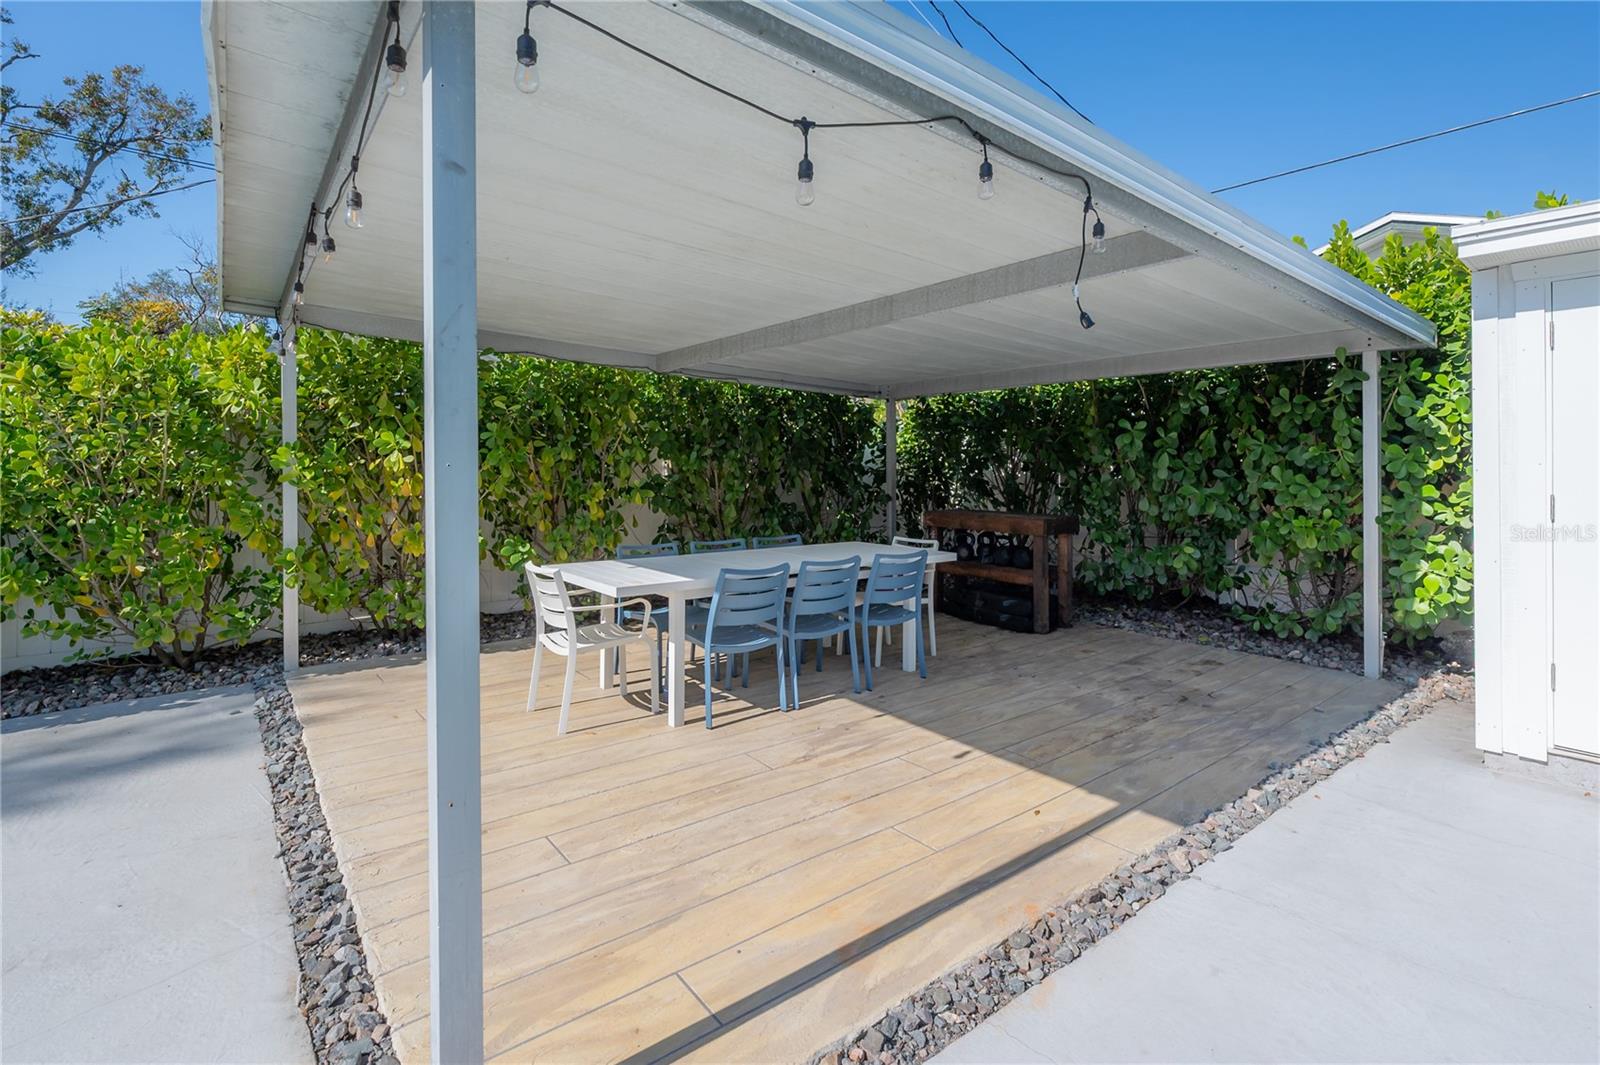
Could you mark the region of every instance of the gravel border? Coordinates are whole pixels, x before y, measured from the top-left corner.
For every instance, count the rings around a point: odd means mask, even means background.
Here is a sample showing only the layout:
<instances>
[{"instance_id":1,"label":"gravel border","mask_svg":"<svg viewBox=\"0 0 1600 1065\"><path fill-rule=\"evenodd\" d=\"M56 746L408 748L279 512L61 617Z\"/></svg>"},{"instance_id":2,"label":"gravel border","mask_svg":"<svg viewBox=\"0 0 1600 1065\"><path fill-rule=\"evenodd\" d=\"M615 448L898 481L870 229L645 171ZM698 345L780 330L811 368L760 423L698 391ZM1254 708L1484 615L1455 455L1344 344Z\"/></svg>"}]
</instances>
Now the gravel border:
<instances>
[{"instance_id":1,"label":"gravel border","mask_svg":"<svg viewBox=\"0 0 1600 1065\"><path fill-rule=\"evenodd\" d=\"M386 1017L379 1006L351 902L336 857L290 693L280 675L258 679L254 706L266 755L276 833L287 882L288 900L300 970L296 997L319 1065L398 1065Z\"/></svg>"},{"instance_id":2,"label":"gravel border","mask_svg":"<svg viewBox=\"0 0 1600 1065\"><path fill-rule=\"evenodd\" d=\"M281 640L213 649L194 672L173 669L139 656L11 672L0 681L0 718L27 716L102 702L244 684L253 685L300 969L298 1000L319 1065L398 1065L324 815L281 663ZM1291 799L1447 697L1471 698L1472 680L1453 662L1440 668L1455 649L1439 640L1418 650L1390 650L1385 673L1414 685L1410 691L1211 815L1176 834L1098 885L1046 911L1043 917L905 1000L866 1030L837 1041L812 1058L814 1065L872 1061L885 1065L921 1062L1107 934ZM1360 642L1340 638L1314 643L1258 633L1223 609L1206 605L1170 608L1091 600L1077 606L1080 621L1360 673ZM311 665L422 653L423 633L351 630L302 638L302 662ZM483 643L531 637L531 611L481 615Z\"/></svg>"},{"instance_id":3,"label":"gravel border","mask_svg":"<svg viewBox=\"0 0 1600 1065\"><path fill-rule=\"evenodd\" d=\"M267 673L281 675L282 641L274 638L243 645L223 645L209 649L194 672L165 666L146 656L131 656L12 671L0 679L0 718L20 717L112 701L200 690L213 687L251 684ZM303 666L421 653L425 648L421 630L395 633L368 629L302 636L301 657ZM484 643L532 637L532 611L481 614L481 638Z\"/></svg>"},{"instance_id":4,"label":"gravel border","mask_svg":"<svg viewBox=\"0 0 1600 1065\"><path fill-rule=\"evenodd\" d=\"M1239 620L1228 608L1204 602L1175 607L1150 606L1115 600L1086 599L1075 605L1074 620L1299 662L1361 674L1364 668L1361 638L1345 634L1314 641L1301 638L1286 638L1254 630L1248 622ZM1388 646L1384 658L1384 674L1412 686L1434 671L1472 660L1471 632L1461 632L1446 638L1432 638L1412 647Z\"/></svg>"},{"instance_id":5,"label":"gravel border","mask_svg":"<svg viewBox=\"0 0 1600 1065\"><path fill-rule=\"evenodd\" d=\"M103 702L253 683L265 672L281 673L281 640L271 639L240 646L219 646L208 651L195 672L166 667L145 656L104 659L59 666L16 670L0 678L0 718L20 717ZM1075 620L1358 673L1362 671L1362 649L1358 639L1341 637L1312 642L1256 632L1225 609L1208 603L1165 608L1090 598L1077 604ZM302 663L306 666L423 652L425 639L420 631L396 633L369 629L303 636ZM1416 648L1390 648L1386 655L1386 674L1409 684L1458 658L1470 660L1469 636L1463 636L1430 641ZM485 643L532 638L532 611L481 614L481 639Z\"/></svg>"},{"instance_id":6,"label":"gravel border","mask_svg":"<svg viewBox=\"0 0 1600 1065\"><path fill-rule=\"evenodd\" d=\"M1103 881L1046 910L1040 918L903 1000L871 1026L832 1043L811 1057L813 1065L856 1063L907 1065L927 1060L1054 971L1064 967L1164 894L1168 886L1185 878L1290 801L1447 699L1470 701L1474 693L1474 677L1448 668L1427 673L1412 688L1367 718L1342 731L1286 767L1272 766L1271 774L1245 794L1169 837L1155 848L1120 867Z\"/></svg>"}]
</instances>

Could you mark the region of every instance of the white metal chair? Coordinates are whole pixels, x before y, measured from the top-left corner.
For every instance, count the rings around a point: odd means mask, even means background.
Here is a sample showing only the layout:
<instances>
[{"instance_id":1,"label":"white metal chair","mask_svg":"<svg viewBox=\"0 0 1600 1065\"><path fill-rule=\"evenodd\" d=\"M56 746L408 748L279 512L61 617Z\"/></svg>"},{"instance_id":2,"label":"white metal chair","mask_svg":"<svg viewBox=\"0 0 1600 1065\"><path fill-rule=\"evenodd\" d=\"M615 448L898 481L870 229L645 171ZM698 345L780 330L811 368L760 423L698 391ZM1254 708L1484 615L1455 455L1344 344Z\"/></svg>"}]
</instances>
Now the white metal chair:
<instances>
[{"instance_id":1,"label":"white metal chair","mask_svg":"<svg viewBox=\"0 0 1600 1065\"><path fill-rule=\"evenodd\" d=\"M627 696L626 648L633 644L644 644L652 654L651 713L660 713L660 685L653 680L660 675L660 654L656 629L650 618L651 604L644 598L586 606L572 606L570 592L557 567L539 567L529 562L525 569L535 607L535 648L527 704L531 712L536 702L542 657L545 650L566 657L565 682L557 730L558 736L566 733L574 686L578 654L593 651L608 652L615 648L622 695ZM641 628L630 629L618 619L620 610L638 610ZM601 621L580 627L575 615L590 611L601 612Z\"/></svg>"},{"instance_id":2,"label":"white metal chair","mask_svg":"<svg viewBox=\"0 0 1600 1065\"><path fill-rule=\"evenodd\" d=\"M936 624L930 590L936 578L935 565L931 563L926 568L922 603L927 620L927 655L934 658L937 654ZM891 543L896 546L923 549L931 552L940 549L939 541L935 539L924 539L901 536L894 536ZM878 628L875 648L875 666L881 668L884 642L886 635L891 646L893 642L893 629Z\"/></svg>"}]
</instances>

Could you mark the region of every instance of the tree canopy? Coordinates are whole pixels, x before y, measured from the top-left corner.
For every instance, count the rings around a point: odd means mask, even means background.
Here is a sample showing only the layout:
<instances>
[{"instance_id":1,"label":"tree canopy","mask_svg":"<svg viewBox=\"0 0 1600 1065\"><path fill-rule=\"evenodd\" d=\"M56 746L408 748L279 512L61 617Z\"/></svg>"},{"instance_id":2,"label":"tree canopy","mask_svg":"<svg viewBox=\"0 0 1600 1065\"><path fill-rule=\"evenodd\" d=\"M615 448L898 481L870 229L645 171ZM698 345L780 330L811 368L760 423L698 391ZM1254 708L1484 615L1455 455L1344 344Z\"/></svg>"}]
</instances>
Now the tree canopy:
<instances>
[{"instance_id":1,"label":"tree canopy","mask_svg":"<svg viewBox=\"0 0 1600 1065\"><path fill-rule=\"evenodd\" d=\"M83 232L99 233L132 217L158 217L157 197L195 183L193 171L210 167L194 155L209 140L210 120L186 94L172 95L146 80L142 66L122 63L107 73L93 72L62 78L63 93L30 101L21 98L12 78L0 85L0 189L9 211L0 224L0 268L31 275L38 254L66 247ZM25 42L12 35L0 61L0 74L19 62L40 58ZM0 21L12 23L10 13L0 13Z\"/></svg>"}]
</instances>

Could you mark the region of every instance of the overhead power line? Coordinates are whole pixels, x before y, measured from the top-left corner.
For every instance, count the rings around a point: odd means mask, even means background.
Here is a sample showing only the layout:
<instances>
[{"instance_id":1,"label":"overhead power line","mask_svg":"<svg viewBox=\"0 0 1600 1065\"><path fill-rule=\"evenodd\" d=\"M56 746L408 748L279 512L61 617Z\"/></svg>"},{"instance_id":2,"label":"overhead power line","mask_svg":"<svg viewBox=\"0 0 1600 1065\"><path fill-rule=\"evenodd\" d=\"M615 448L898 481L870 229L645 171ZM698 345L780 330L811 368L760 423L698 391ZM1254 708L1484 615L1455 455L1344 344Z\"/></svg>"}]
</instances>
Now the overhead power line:
<instances>
[{"instance_id":1,"label":"overhead power line","mask_svg":"<svg viewBox=\"0 0 1600 1065\"><path fill-rule=\"evenodd\" d=\"M935 0L928 0L929 5L939 16L945 27L947 32L954 43L959 47L963 47L959 39L955 33L948 18Z\"/></svg>"},{"instance_id":2,"label":"overhead power line","mask_svg":"<svg viewBox=\"0 0 1600 1065\"><path fill-rule=\"evenodd\" d=\"M12 224L36 220L53 216L57 214L71 214L117 206L127 203L145 200L191 189L213 183L216 179L208 178L199 181L158 190L143 194L123 197L99 203L79 206L62 211L52 210L24 216L0 219L0 224Z\"/></svg>"},{"instance_id":3,"label":"overhead power line","mask_svg":"<svg viewBox=\"0 0 1600 1065\"><path fill-rule=\"evenodd\" d=\"M130 153L155 161L162 161L209 171L216 171L215 165L208 161L181 157L132 144L114 148L116 152ZM28 132L67 141L77 142L85 138L60 130L53 130L7 119L2 124L8 128L22 132ZM90 143L106 147L106 142L96 142L91 139Z\"/></svg>"},{"instance_id":4,"label":"overhead power line","mask_svg":"<svg viewBox=\"0 0 1600 1065\"><path fill-rule=\"evenodd\" d=\"M1053 94L1061 102L1086 122L1093 122L1085 114L1074 105L1046 79L1035 70L1003 41L960 0L953 0L957 7L1015 61L1035 79Z\"/></svg>"},{"instance_id":5,"label":"overhead power line","mask_svg":"<svg viewBox=\"0 0 1600 1065\"><path fill-rule=\"evenodd\" d=\"M1526 115L1574 103L1600 96L1600 88L1566 98L1486 118L1344 155L1211 190L1214 194L1230 191L1352 160Z\"/></svg>"}]
</instances>

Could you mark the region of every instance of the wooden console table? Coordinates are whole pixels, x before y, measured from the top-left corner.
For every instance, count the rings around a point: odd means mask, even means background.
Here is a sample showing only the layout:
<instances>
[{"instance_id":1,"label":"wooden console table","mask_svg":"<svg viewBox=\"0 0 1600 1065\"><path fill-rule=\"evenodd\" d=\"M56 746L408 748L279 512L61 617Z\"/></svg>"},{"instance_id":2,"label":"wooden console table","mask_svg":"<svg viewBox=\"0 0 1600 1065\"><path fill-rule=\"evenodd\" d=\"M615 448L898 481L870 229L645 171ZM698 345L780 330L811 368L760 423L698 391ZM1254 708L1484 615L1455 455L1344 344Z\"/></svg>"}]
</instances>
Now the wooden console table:
<instances>
[{"instance_id":1,"label":"wooden console table","mask_svg":"<svg viewBox=\"0 0 1600 1065\"><path fill-rule=\"evenodd\" d=\"M1033 625L1035 633L1048 633L1050 629L1048 553L1048 538L1054 537L1057 545L1057 594L1061 623L1069 625L1072 611L1072 538L1080 529L1077 517L1069 515L1035 515L988 511L956 509L925 512L923 523L928 535L937 539L943 529L1033 537L1032 566L1028 569L969 561L944 562L939 565L938 573L987 579L1020 585L1031 585L1033 593Z\"/></svg>"}]
</instances>

